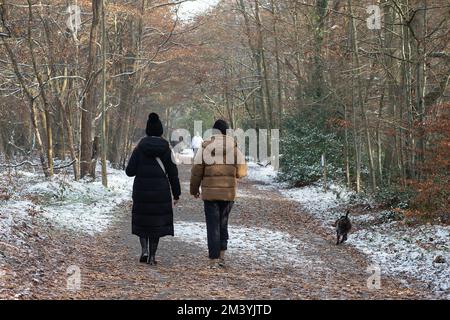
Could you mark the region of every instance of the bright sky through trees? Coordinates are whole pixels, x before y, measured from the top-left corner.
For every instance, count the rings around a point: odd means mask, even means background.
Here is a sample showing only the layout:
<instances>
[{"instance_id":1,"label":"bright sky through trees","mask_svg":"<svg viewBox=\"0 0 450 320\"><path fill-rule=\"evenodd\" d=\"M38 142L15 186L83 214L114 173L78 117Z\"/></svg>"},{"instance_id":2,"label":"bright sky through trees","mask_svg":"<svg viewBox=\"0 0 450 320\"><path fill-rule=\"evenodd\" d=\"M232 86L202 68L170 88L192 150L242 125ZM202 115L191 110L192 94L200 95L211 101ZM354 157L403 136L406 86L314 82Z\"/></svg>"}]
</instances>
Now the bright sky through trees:
<instances>
[{"instance_id":1,"label":"bright sky through trees","mask_svg":"<svg viewBox=\"0 0 450 320\"><path fill-rule=\"evenodd\" d=\"M192 0L194 1L189 1L184 3L180 5L179 11L179 15L182 19L186 19L186 20L190 19L216 5L219 1L217 0Z\"/></svg>"}]
</instances>

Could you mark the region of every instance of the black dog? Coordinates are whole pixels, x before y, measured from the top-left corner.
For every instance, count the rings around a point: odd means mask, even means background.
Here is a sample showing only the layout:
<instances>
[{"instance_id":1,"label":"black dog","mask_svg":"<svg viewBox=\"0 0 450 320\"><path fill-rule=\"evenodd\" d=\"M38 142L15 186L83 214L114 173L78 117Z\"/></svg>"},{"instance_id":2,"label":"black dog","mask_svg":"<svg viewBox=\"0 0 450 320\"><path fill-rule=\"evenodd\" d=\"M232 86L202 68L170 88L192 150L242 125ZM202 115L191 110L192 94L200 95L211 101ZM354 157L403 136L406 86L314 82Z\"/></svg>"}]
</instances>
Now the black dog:
<instances>
[{"instance_id":1,"label":"black dog","mask_svg":"<svg viewBox=\"0 0 450 320\"><path fill-rule=\"evenodd\" d=\"M347 235L349 231L350 231L352 227L351 222L348 216L350 212L348 209L345 216L341 216L335 223L337 236L337 240L336 245L338 245L343 242L347 240Z\"/></svg>"}]
</instances>

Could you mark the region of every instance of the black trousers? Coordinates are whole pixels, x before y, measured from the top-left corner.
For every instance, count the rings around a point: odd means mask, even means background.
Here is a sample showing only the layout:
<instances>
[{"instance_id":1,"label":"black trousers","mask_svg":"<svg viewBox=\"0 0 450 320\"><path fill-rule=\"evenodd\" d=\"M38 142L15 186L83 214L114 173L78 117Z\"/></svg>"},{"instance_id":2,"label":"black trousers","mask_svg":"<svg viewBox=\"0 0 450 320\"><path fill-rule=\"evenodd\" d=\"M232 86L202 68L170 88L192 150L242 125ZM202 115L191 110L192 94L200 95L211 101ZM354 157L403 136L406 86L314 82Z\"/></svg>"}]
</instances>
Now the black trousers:
<instances>
[{"instance_id":1,"label":"black trousers","mask_svg":"<svg viewBox=\"0 0 450 320\"><path fill-rule=\"evenodd\" d=\"M218 259L220 255L220 251L227 250L227 246L229 237L228 230L228 223L229 215L234 203L233 201L204 201L205 214L206 218L208 246L209 256L210 259Z\"/></svg>"}]
</instances>

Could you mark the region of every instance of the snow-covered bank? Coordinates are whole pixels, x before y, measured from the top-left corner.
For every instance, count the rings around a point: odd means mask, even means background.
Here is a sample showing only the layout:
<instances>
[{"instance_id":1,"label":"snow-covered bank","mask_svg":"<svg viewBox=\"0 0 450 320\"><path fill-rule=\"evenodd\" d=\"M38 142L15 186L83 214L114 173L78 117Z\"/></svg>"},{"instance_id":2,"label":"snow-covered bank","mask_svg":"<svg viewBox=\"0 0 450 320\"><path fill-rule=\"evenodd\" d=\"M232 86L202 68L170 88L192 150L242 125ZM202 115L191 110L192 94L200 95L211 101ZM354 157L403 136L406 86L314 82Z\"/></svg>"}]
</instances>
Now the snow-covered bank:
<instances>
[{"instance_id":1,"label":"snow-covered bank","mask_svg":"<svg viewBox=\"0 0 450 320\"><path fill-rule=\"evenodd\" d=\"M22 222L27 223L31 216L46 219L52 223L74 231L90 234L104 231L114 218L112 214L115 207L131 197L132 184L133 180L127 177L123 171L108 168L108 188L104 188L98 178L95 182L81 181L73 181L72 177L62 174L55 175L51 180L47 180L37 173L18 171L9 176L5 173L0 174L1 184L6 186L5 191L8 195L8 200L0 200L0 237L11 240L11 229L14 225L18 225Z\"/></svg>"},{"instance_id":2,"label":"snow-covered bank","mask_svg":"<svg viewBox=\"0 0 450 320\"><path fill-rule=\"evenodd\" d=\"M249 167L249 175L248 179L262 183L259 187L263 189L269 189L277 190L284 196L300 203L304 209L330 231L330 235L334 235L333 223L347 208L358 207L351 212L353 227L347 243L355 247L366 255L372 262L380 267L382 273L399 277L407 284L407 277L416 278L422 282L440 297L450 298L450 254L449 250L450 242L450 227L442 225L407 226L403 221L396 221L389 211L368 211L362 208L369 204L367 200L360 199L352 192L337 185L332 185L326 193L321 185L314 185L301 188L287 189L285 185L275 182L276 172L270 167L261 167L252 163Z\"/></svg>"}]
</instances>

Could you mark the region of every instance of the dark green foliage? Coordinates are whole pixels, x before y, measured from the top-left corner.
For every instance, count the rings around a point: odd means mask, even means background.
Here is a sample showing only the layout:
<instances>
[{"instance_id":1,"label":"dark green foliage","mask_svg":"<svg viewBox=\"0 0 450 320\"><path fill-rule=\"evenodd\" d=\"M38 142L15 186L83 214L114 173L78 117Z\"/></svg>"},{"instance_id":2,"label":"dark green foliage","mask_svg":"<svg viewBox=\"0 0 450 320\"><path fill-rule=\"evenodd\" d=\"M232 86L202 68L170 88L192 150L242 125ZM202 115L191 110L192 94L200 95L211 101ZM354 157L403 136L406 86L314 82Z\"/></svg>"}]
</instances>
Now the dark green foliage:
<instances>
[{"instance_id":1,"label":"dark green foliage","mask_svg":"<svg viewBox=\"0 0 450 320\"><path fill-rule=\"evenodd\" d=\"M343 148L341 138L335 133L327 132L326 127L315 126L313 121L299 119L294 119L286 121L285 130L282 132L280 145L282 156L280 160L282 171L280 175L280 179L288 182L295 186L306 185L314 182L318 180L322 177L323 171L321 164L321 158L322 154L326 154L327 163L328 177L332 179L338 177L342 172Z\"/></svg>"},{"instance_id":2,"label":"dark green foliage","mask_svg":"<svg viewBox=\"0 0 450 320\"><path fill-rule=\"evenodd\" d=\"M407 209L411 200L415 195L415 191L411 188L402 188L396 185L390 186L385 186L379 190L375 195L375 198L377 202L388 208L396 208Z\"/></svg>"}]
</instances>

